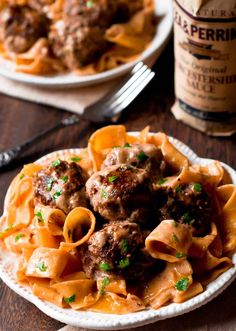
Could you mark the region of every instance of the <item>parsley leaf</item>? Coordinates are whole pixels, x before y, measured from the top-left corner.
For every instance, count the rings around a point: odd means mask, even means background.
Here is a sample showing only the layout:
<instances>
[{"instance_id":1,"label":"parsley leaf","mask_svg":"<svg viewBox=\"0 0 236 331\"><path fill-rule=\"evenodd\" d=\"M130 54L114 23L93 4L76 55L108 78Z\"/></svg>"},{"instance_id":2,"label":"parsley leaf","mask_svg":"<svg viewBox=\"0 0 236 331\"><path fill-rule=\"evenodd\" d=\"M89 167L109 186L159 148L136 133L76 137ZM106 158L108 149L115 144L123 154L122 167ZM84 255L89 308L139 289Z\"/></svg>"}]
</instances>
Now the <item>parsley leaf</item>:
<instances>
[{"instance_id":1,"label":"parsley leaf","mask_svg":"<svg viewBox=\"0 0 236 331\"><path fill-rule=\"evenodd\" d=\"M193 218L187 211L183 216L184 223L185 223L189 224Z\"/></svg>"},{"instance_id":2,"label":"parsley leaf","mask_svg":"<svg viewBox=\"0 0 236 331\"><path fill-rule=\"evenodd\" d=\"M105 262L101 262L99 265L100 270L107 271L111 270L111 268L109 264Z\"/></svg>"},{"instance_id":3,"label":"parsley leaf","mask_svg":"<svg viewBox=\"0 0 236 331\"><path fill-rule=\"evenodd\" d=\"M129 258L128 257L119 261L118 268L123 269L129 266L130 264Z\"/></svg>"},{"instance_id":4,"label":"parsley leaf","mask_svg":"<svg viewBox=\"0 0 236 331\"><path fill-rule=\"evenodd\" d=\"M41 221L43 224L44 220L43 215L42 216L42 211L41 210L39 211L34 215L37 216L39 224Z\"/></svg>"},{"instance_id":5,"label":"parsley leaf","mask_svg":"<svg viewBox=\"0 0 236 331\"><path fill-rule=\"evenodd\" d=\"M70 303L74 302L76 298L76 296L74 293L72 296L64 298L64 301L69 304Z\"/></svg>"},{"instance_id":6,"label":"parsley leaf","mask_svg":"<svg viewBox=\"0 0 236 331\"><path fill-rule=\"evenodd\" d=\"M201 192L202 191L202 187L201 184L197 183L196 182L193 186L194 190L197 192Z\"/></svg>"},{"instance_id":7,"label":"parsley leaf","mask_svg":"<svg viewBox=\"0 0 236 331\"><path fill-rule=\"evenodd\" d=\"M181 186L179 185L175 188L176 192L176 193L181 194L183 193L182 190Z\"/></svg>"},{"instance_id":8,"label":"parsley leaf","mask_svg":"<svg viewBox=\"0 0 236 331\"><path fill-rule=\"evenodd\" d=\"M174 227L178 227L178 221L177 223L174 219L173 221L173 225Z\"/></svg>"},{"instance_id":9,"label":"parsley leaf","mask_svg":"<svg viewBox=\"0 0 236 331\"><path fill-rule=\"evenodd\" d=\"M19 178L21 181L25 176L25 174L22 173Z\"/></svg>"},{"instance_id":10,"label":"parsley leaf","mask_svg":"<svg viewBox=\"0 0 236 331\"><path fill-rule=\"evenodd\" d=\"M177 252L175 256L177 257L175 258L182 258L186 257L186 254L185 253Z\"/></svg>"},{"instance_id":11,"label":"parsley leaf","mask_svg":"<svg viewBox=\"0 0 236 331\"><path fill-rule=\"evenodd\" d=\"M88 0L86 3L86 7L89 8L93 7L94 4L92 0Z\"/></svg>"},{"instance_id":12,"label":"parsley leaf","mask_svg":"<svg viewBox=\"0 0 236 331\"><path fill-rule=\"evenodd\" d=\"M53 194L53 199L55 203L59 197L62 193L62 191L63 190L59 189Z\"/></svg>"},{"instance_id":13,"label":"parsley leaf","mask_svg":"<svg viewBox=\"0 0 236 331\"><path fill-rule=\"evenodd\" d=\"M139 153L137 157L140 162L144 162L145 161L149 158L143 151Z\"/></svg>"},{"instance_id":14,"label":"parsley leaf","mask_svg":"<svg viewBox=\"0 0 236 331\"><path fill-rule=\"evenodd\" d=\"M61 178L59 179L65 183L67 182L69 177L68 176L64 176Z\"/></svg>"},{"instance_id":15,"label":"parsley leaf","mask_svg":"<svg viewBox=\"0 0 236 331\"><path fill-rule=\"evenodd\" d=\"M118 176L109 176L108 179L109 183L111 183L115 182L118 178Z\"/></svg>"},{"instance_id":16,"label":"parsley leaf","mask_svg":"<svg viewBox=\"0 0 236 331\"><path fill-rule=\"evenodd\" d=\"M132 146L128 143L125 143L124 146L124 148L130 148Z\"/></svg>"},{"instance_id":17,"label":"parsley leaf","mask_svg":"<svg viewBox=\"0 0 236 331\"><path fill-rule=\"evenodd\" d=\"M129 247L127 239L122 239L120 243L121 248L122 252L127 253L129 249Z\"/></svg>"},{"instance_id":18,"label":"parsley leaf","mask_svg":"<svg viewBox=\"0 0 236 331\"><path fill-rule=\"evenodd\" d=\"M47 191L51 191L53 183L54 183L54 179L53 178L49 178L47 184L46 189Z\"/></svg>"},{"instance_id":19,"label":"parsley leaf","mask_svg":"<svg viewBox=\"0 0 236 331\"><path fill-rule=\"evenodd\" d=\"M186 277L181 278L179 281L176 282L175 287L178 291L186 291L189 286L189 279Z\"/></svg>"},{"instance_id":20,"label":"parsley leaf","mask_svg":"<svg viewBox=\"0 0 236 331\"><path fill-rule=\"evenodd\" d=\"M108 195L105 189L102 189L102 197L105 199L109 198L108 197Z\"/></svg>"},{"instance_id":21,"label":"parsley leaf","mask_svg":"<svg viewBox=\"0 0 236 331\"><path fill-rule=\"evenodd\" d=\"M47 269L47 267L44 262L40 262L36 265L36 269L37 267L41 272L45 272Z\"/></svg>"},{"instance_id":22,"label":"parsley leaf","mask_svg":"<svg viewBox=\"0 0 236 331\"><path fill-rule=\"evenodd\" d=\"M173 234L173 239L175 242L179 242L180 241L178 237L177 238L176 234Z\"/></svg>"},{"instance_id":23,"label":"parsley leaf","mask_svg":"<svg viewBox=\"0 0 236 331\"><path fill-rule=\"evenodd\" d=\"M16 235L14 241L17 242L20 238L25 237L25 234L21 233L23 234L20 234Z\"/></svg>"},{"instance_id":24,"label":"parsley leaf","mask_svg":"<svg viewBox=\"0 0 236 331\"><path fill-rule=\"evenodd\" d=\"M53 163L52 161L52 166L54 167L58 167L57 166L61 164L59 163L61 163L59 159L55 160Z\"/></svg>"},{"instance_id":25,"label":"parsley leaf","mask_svg":"<svg viewBox=\"0 0 236 331\"><path fill-rule=\"evenodd\" d=\"M78 162L82 160L82 158L80 157L72 157L71 160L75 162Z\"/></svg>"},{"instance_id":26,"label":"parsley leaf","mask_svg":"<svg viewBox=\"0 0 236 331\"><path fill-rule=\"evenodd\" d=\"M168 181L166 180L168 179L165 178L161 179L158 183L158 185L162 185L166 182Z\"/></svg>"},{"instance_id":27,"label":"parsley leaf","mask_svg":"<svg viewBox=\"0 0 236 331\"><path fill-rule=\"evenodd\" d=\"M105 277L102 282L102 286L100 292L101 295L104 295L105 294L105 290L106 286L110 283L110 281L109 277Z\"/></svg>"}]
</instances>

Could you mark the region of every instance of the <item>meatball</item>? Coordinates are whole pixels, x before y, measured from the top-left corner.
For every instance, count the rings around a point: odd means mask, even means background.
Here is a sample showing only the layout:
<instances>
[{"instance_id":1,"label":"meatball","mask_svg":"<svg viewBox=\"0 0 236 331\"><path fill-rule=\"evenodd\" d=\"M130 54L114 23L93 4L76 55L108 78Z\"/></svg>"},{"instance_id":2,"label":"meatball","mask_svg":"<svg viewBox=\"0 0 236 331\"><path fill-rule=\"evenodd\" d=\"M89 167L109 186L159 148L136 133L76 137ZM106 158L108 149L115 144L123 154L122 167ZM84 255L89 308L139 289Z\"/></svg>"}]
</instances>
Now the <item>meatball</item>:
<instances>
[{"instance_id":1,"label":"meatball","mask_svg":"<svg viewBox=\"0 0 236 331\"><path fill-rule=\"evenodd\" d=\"M62 61L66 67L73 70L84 66L95 61L103 52L107 49L108 43L104 38L105 30L98 26L90 27L81 27L75 16L75 18L73 18L58 22L51 30L49 37L50 42L54 55Z\"/></svg>"},{"instance_id":2,"label":"meatball","mask_svg":"<svg viewBox=\"0 0 236 331\"><path fill-rule=\"evenodd\" d=\"M103 28L107 28L111 25L113 18L116 13L118 7L117 0L98 0L94 1L78 0L65 0L64 12L67 17L75 17L80 26L87 26L92 27L96 25Z\"/></svg>"},{"instance_id":3,"label":"meatball","mask_svg":"<svg viewBox=\"0 0 236 331\"><path fill-rule=\"evenodd\" d=\"M29 7L27 6L16 6L10 6L3 10L0 15L0 36L3 41L4 45L9 51L17 53L22 53L30 49L37 40L41 37L46 37L48 30L48 21L46 17L38 13Z\"/></svg>"},{"instance_id":4,"label":"meatball","mask_svg":"<svg viewBox=\"0 0 236 331\"><path fill-rule=\"evenodd\" d=\"M119 16L121 19L126 20L128 19L138 11L142 9L143 9L143 5L144 1L142 0L128 0L130 1L124 0L118 0Z\"/></svg>"},{"instance_id":5,"label":"meatball","mask_svg":"<svg viewBox=\"0 0 236 331\"><path fill-rule=\"evenodd\" d=\"M95 211L97 212L108 221L115 221L128 220L140 223L146 223L148 219L152 205L152 189L148 173L143 169L139 169L132 166L122 164L124 165L117 165L109 167L99 172L94 173L89 179L86 184L86 191L90 199L90 201Z\"/></svg>"},{"instance_id":6,"label":"meatball","mask_svg":"<svg viewBox=\"0 0 236 331\"><path fill-rule=\"evenodd\" d=\"M160 220L167 219L173 219L181 223L188 224L192 228L192 232L194 236L203 236L209 233L211 220L214 215L214 208L209 189L205 188L201 185L196 183L190 184L179 184L175 189L169 188L160 188L156 193L156 200L159 205L159 211L158 211Z\"/></svg>"},{"instance_id":7,"label":"meatball","mask_svg":"<svg viewBox=\"0 0 236 331\"><path fill-rule=\"evenodd\" d=\"M150 144L135 144L133 145L127 144L123 147L117 147L113 148L111 152L107 156L103 163L102 168L103 169L110 166L120 164L126 164L134 166L138 168L145 169L152 178L153 180L157 180L162 177L163 172L165 167L165 163L163 160L163 156L161 150L154 145Z\"/></svg>"},{"instance_id":8,"label":"meatball","mask_svg":"<svg viewBox=\"0 0 236 331\"><path fill-rule=\"evenodd\" d=\"M155 264L155 260L150 256L147 253L144 249L144 239L139 227L137 224L126 221L124 222L118 222L105 225L103 229L94 233L86 244L82 248L82 252L81 257L84 270L88 278L100 278L105 274L109 274L127 279L139 279L143 277L147 268Z\"/></svg>"},{"instance_id":9,"label":"meatball","mask_svg":"<svg viewBox=\"0 0 236 331\"><path fill-rule=\"evenodd\" d=\"M34 195L36 202L56 208L62 209L65 213L69 213L73 209L80 206L85 207L87 206L87 200L85 190L85 186L86 176L82 169L79 165L74 162L70 163L66 162L67 161L55 160L51 165L37 173L34 179Z\"/></svg>"}]
</instances>

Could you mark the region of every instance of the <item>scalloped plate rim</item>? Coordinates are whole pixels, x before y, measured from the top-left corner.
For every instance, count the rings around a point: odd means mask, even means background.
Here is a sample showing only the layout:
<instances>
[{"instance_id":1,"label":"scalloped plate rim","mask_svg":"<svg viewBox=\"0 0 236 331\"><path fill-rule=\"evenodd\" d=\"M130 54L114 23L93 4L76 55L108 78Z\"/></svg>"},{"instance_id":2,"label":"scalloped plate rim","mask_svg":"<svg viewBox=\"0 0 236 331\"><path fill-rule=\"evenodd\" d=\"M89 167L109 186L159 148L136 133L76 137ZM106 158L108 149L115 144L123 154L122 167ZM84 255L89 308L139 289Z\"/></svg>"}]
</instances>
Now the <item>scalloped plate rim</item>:
<instances>
[{"instance_id":1,"label":"scalloped plate rim","mask_svg":"<svg viewBox=\"0 0 236 331\"><path fill-rule=\"evenodd\" d=\"M206 290L198 295L180 304L172 303L157 310L147 309L139 312L122 315L116 315L85 311L75 311L71 309L66 309L60 308L48 302L41 300L33 295L29 287L18 284L4 270L4 263L0 253L0 277L7 286L22 297L33 304L47 315L63 323L79 327L101 330L118 330L137 327L153 323L157 321L173 317L187 313L202 306L210 301L220 294L233 282L236 277L236 254L233 255L233 260L234 266L225 272L207 286ZM175 138L169 137L171 142L184 154L188 157L191 162L206 164L210 163L214 159L202 158L198 157L188 146ZM71 148L52 152L40 158L36 162L40 163L54 155L63 154L68 151L72 153L78 152L82 148ZM236 171L225 163L221 162L222 166L228 171L234 184L236 184ZM129 132L130 134L137 135L138 132ZM15 255L8 254L8 258Z\"/></svg>"}]
</instances>

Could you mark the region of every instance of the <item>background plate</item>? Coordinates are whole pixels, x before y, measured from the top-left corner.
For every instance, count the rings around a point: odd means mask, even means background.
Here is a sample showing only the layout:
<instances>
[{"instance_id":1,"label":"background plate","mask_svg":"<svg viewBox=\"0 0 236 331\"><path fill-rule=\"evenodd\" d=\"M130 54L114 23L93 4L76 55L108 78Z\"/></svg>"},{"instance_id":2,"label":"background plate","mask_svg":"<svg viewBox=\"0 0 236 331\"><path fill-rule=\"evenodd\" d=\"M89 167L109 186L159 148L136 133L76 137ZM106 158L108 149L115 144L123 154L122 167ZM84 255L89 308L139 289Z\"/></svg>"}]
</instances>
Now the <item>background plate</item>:
<instances>
[{"instance_id":1,"label":"background plate","mask_svg":"<svg viewBox=\"0 0 236 331\"><path fill-rule=\"evenodd\" d=\"M50 303L41 300L33 295L30 288L17 283L15 279L14 272L16 265L16 260L13 254L3 254L0 250L0 276L5 283L14 291L27 300L33 303L43 312L52 318L69 325L93 329L110 330L114 330L137 327L186 313L195 309L207 303L221 293L225 288L229 286L236 277L236 252L233 256L234 267L231 268L209 284L204 292L181 304L172 303L157 310L149 309L139 312L122 315L115 315L82 311L75 311L71 309L62 309ZM214 160L200 158L188 147L176 139L170 137L170 141L184 154L189 158L190 162L198 164L208 164ZM76 154L80 149L68 149L51 153L41 158L36 162L41 163L47 162L52 158L64 157L62 156L69 152ZM225 164L221 163L232 178L232 182L236 185L236 173L232 168ZM233 292L232 299L233 301Z\"/></svg>"},{"instance_id":2,"label":"background plate","mask_svg":"<svg viewBox=\"0 0 236 331\"><path fill-rule=\"evenodd\" d=\"M142 61L148 64L153 64L168 40L172 30L172 0L155 0L156 13L161 19L157 26L156 34L150 46L141 55L135 62L131 62L120 66L114 69L98 74L86 76L80 76L72 73L68 74L63 74L51 76L38 76L15 72L14 69L14 65L10 62L0 58L0 74L7 78L27 84L36 85L42 87L48 87L52 88L67 87L86 86L107 81L123 75L129 72L138 61Z\"/></svg>"}]
</instances>

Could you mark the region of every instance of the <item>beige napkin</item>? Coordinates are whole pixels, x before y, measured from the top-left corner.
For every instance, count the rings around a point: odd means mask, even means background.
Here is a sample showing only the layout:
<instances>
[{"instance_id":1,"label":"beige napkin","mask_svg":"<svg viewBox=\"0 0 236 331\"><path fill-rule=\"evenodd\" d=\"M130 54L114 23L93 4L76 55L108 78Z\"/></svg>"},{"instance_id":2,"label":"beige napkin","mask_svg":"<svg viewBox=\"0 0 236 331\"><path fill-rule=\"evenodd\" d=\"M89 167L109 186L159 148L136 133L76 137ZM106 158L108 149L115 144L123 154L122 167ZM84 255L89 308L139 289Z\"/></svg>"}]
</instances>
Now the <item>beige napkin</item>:
<instances>
[{"instance_id":1,"label":"beige napkin","mask_svg":"<svg viewBox=\"0 0 236 331\"><path fill-rule=\"evenodd\" d=\"M62 109L80 114L84 111L85 107L94 103L100 99L110 91L119 83L122 78L118 78L114 80L104 83L86 87L81 87L66 89L48 89L24 84L10 80L1 76L0 77L0 92L7 95L29 101L47 105ZM158 50L152 57L145 62L151 67L155 62L160 55L166 44L168 39Z\"/></svg>"}]
</instances>

